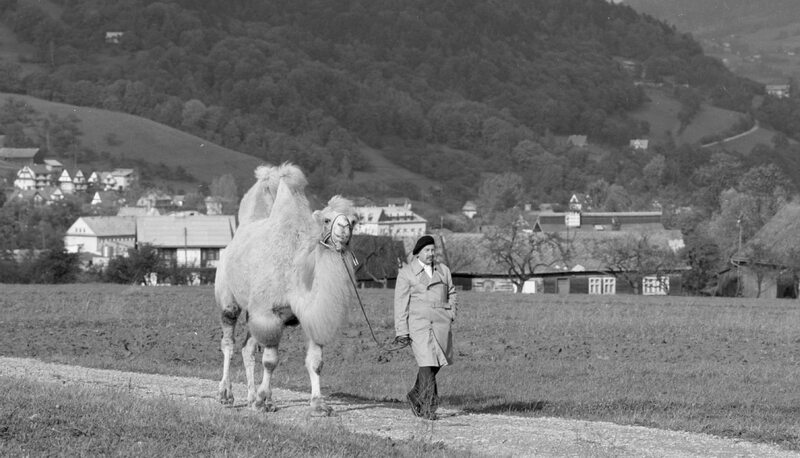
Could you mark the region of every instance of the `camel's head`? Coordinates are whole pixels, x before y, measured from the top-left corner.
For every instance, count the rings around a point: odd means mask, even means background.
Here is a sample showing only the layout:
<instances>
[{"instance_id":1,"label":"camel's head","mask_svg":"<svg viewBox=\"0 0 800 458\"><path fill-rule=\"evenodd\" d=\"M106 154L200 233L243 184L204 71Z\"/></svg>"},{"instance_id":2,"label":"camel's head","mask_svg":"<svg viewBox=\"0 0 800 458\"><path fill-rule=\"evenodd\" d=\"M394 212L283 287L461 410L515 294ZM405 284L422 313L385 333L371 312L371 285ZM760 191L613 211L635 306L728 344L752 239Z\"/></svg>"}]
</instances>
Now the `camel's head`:
<instances>
[{"instance_id":1,"label":"camel's head","mask_svg":"<svg viewBox=\"0 0 800 458\"><path fill-rule=\"evenodd\" d=\"M314 212L314 217L321 226L321 243L325 246L340 252L344 251L349 245L352 235L353 228L357 221L357 217L352 202L338 195L331 198L324 209Z\"/></svg>"}]
</instances>

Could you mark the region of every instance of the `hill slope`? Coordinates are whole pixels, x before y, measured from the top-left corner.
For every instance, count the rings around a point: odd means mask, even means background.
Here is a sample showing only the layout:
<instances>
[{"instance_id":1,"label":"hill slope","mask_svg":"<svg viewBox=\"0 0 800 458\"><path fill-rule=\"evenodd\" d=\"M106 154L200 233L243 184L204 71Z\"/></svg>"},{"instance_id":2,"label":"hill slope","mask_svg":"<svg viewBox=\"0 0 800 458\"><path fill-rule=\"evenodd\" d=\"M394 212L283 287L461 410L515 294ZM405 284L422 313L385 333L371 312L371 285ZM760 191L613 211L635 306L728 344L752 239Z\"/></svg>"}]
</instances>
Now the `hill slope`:
<instances>
[{"instance_id":1,"label":"hill slope","mask_svg":"<svg viewBox=\"0 0 800 458\"><path fill-rule=\"evenodd\" d=\"M28 96L3 93L0 97L0 103L4 103L9 99L22 100L42 116L53 114L60 117L75 116L81 121L78 126L82 134L80 139L83 146L98 152L106 151L117 157L142 160L152 163L162 163L171 167L181 166L196 178L208 184L213 178L225 174L232 174L241 186L249 186L254 181L253 172L256 166L262 163L260 159L216 145L200 138L144 118L127 114L94 108L77 106L47 101ZM108 142L109 135L115 137L116 141Z\"/></svg>"}]
</instances>

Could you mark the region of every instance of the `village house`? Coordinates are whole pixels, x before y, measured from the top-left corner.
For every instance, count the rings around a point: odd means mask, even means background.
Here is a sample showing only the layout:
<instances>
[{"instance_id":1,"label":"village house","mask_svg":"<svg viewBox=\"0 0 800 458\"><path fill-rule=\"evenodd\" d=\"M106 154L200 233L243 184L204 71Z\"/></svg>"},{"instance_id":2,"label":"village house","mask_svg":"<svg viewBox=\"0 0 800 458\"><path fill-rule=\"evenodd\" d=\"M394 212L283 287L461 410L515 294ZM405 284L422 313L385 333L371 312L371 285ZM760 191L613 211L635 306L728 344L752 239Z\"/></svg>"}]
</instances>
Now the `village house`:
<instances>
[{"instance_id":1,"label":"village house","mask_svg":"<svg viewBox=\"0 0 800 458\"><path fill-rule=\"evenodd\" d=\"M767 94L773 96L777 98L786 98L790 97L791 93L791 86L788 84L770 84L765 86L765 90Z\"/></svg>"},{"instance_id":2,"label":"village house","mask_svg":"<svg viewBox=\"0 0 800 458\"><path fill-rule=\"evenodd\" d=\"M125 33L121 31L105 31L105 43L110 44L119 44L121 40Z\"/></svg>"},{"instance_id":3,"label":"village house","mask_svg":"<svg viewBox=\"0 0 800 458\"><path fill-rule=\"evenodd\" d=\"M610 267L597 257L598 248L606 244L621 243L645 236L649 244L675 253L684 246L681 231L664 229L661 212L579 212L580 204L576 195L570 202L573 211L560 213L546 212L530 215L528 225L531 234L559 234L570 254L567 259L562 259L561 254L554 248L539 255L532 277L524 283L522 293L586 294L606 294L635 293L647 295L676 294L681 290L680 278L684 267L678 266L653 274L643 274L640 282L632 285L629 280L637 275L615 275ZM443 260L451 269L455 283L462 289L501 292L516 292L517 288L509 275L509 266L497 263L489 248L486 232L480 233L457 233L442 235Z\"/></svg>"},{"instance_id":4,"label":"village house","mask_svg":"<svg viewBox=\"0 0 800 458\"><path fill-rule=\"evenodd\" d=\"M147 244L157 248L163 259L174 261L178 266L207 267L216 267L218 261L222 252L231 241L236 228L236 223L234 215L221 215L211 216L199 214L176 214L175 215L144 217L136 218L136 239L137 245Z\"/></svg>"},{"instance_id":5,"label":"village house","mask_svg":"<svg viewBox=\"0 0 800 458\"><path fill-rule=\"evenodd\" d=\"M472 201L466 201L464 205L462 207L462 213L466 216L471 219L476 216L477 212L477 205Z\"/></svg>"},{"instance_id":6,"label":"village house","mask_svg":"<svg viewBox=\"0 0 800 458\"><path fill-rule=\"evenodd\" d=\"M127 249L134 247L136 235L136 218L117 216L81 216L66 231L64 239L65 250L71 253L86 253L101 257L108 258L118 255L122 255Z\"/></svg>"},{"instance_id":7,"label":"village house","mask_svg":"<svg viewBox=\"0 0 800 458\"><path fill-rule=\"evenodd\" d=\"M125 191L138 179L137 172L133 169L119 168L113 170L102 177L102 184L105 190Z\"/></svg>"},{"instance_id":8,"label":"village house","mask_svg":"<svg viewBox=\"0 0 800 458\"><path fill-rule=\"evenodd\" d=\"M64 195L59 188L50 186L39 189L17 189L10 195L9 200L25 202L33 202L34 205L49 205L64 198Z\"/></svg>"},{"instance_id":9,"label":"village house","mask_svg":"<svg viewBox=\"0 0 800 458\"><path fill-rule=\"evenodd\" d=\"M117 208L125 204L125 200L116 191L96 191L93 195L90 205L99 208Z\"/></svg>"},{"instance_id":10,"label":"village house","mask_svg":"<svg viewBox=\"0 0 800 458\"><path fill-rule=\"evenodd\" d=\"M57 181L59 189L66 194L72 194L78 192L83 192L87 190L88 184L83 173L79 168L70 173L69 169L63 169Z\"/></svg>"},{"instance_id":11,"label":"village house","mask_svg":"<svg viewBox=\"0 0 800 458\"><path fill-rule=\"evenodd\" d=\"M371 206L367 207L354 207L359 219L352 233L379 236L389 236L396 240L400 240L408 238L416 238L425 234L427 227L427 221L423 218L404 206Z\"/></svg>"},{"instance_id":12,"label":"village house","mask_svg":"<svg viewBox=\"0 0 800 458\"><path fill-rule=\"evenodd\" d=\"M136 203L136 207L163 209L173 207L173 197L161 190L148 190L140 196Z\"/></svg>"},{"instance_id":13,"label":"village house","mask_svg":"<svg viewBox=\"0 0 800 458\"><path fill-rule=\"evenodd\" d=\"M629 142L629 147L634 150L646 151L648 149L649 145L649 140L647 139L631 139Z\"/></svg>"},{"instance_id":14,"label":"village house","mask_svg":"<svg viewBox=\"0 0 800 458\"><path fill-rule=\"evenodd\" d=\"M787 203L731 259L731 267L720 274L717 295L738 296L753 298L790 298L794 299L798 297L798 276L800 269L796 256L800 251L800 203Z\"/></svg>"},{"instance_id":15,"label":"village house","mask_svg":"<svg viewBox=\"0 0 800 458\"><path fill-rule=\"evenodd\" d=\"M588 146L587 135L569 135L566 142L568 146L572 146L580 148L584 148Z\"/></svg>"},{"instance_id":16,"label":"village house","mask_svg":"<svg viewBox=\"0 0 800 458\"><path fill-rule=\"evenodd\" d=\"M22 148L0 147L0 160L17 165L19 167L29 165L33 165L40 156L40 148Z\"/></svg>"},{"instance_id":17,"label":"village house","mask_svg":"<svg viewBox=\"0 0 800 458\"><path fill-rule=\"evenodd\" d=\"M14 183L14 187L21 190L40 189L55 185L57 180L52 169L43 164L30 164L22 167L17 173Z\"/></svg>"}]
</instances>

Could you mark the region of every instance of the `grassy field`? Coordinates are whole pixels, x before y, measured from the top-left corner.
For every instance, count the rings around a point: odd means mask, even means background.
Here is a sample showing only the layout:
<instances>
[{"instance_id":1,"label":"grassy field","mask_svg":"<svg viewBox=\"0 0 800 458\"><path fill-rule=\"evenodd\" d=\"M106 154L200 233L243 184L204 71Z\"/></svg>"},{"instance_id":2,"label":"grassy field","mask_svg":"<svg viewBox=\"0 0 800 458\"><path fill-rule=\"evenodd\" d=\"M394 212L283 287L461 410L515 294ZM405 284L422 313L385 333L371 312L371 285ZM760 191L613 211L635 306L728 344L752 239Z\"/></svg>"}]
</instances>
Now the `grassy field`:
<instances>
[{"instance_id":1,"label":"grassy field","mask_svg":"<svg viewBox=\"0 0 800 458\"><path fill-rule=\"evenodd\" d=\"M647 88L646 93L649 100L643 107L631 113L632 117L639 120L646 121L650 124L650 131L649 138L662 143L667 141L667 131L678 144L687 143L699 143L703 137L728 131L744 114L722 109L705 104L691 122L683 131L679 132L679 123L677 116L681 108L680 103L668 94L669 89L659 88Z\"/></svg>"},{"instance_id":2,"label":"grassy field","mask_svg":"<svg viewBox=\"0 0 800 458\"><path fill-rule=\"evenodd\" d=\"M439 377L444 406L475 412L587 419L705 433L774 444L800 451L800 391L795 387L800 374L800 307L796 301L781 301L683 297L511 295L462 292L456 328L457 364L443 369ZM148 288L113 285L23 286L4 285L0 305L0 354L87 366L218 379L221 373L220 330L211 287ZM325 348L324 394L376 401L400 401L416 373L410 352L380 354L358 309L354 308L338 342ZM301 329L286 330L276 380L277 386L308 391ZM393 340L392 290L365 290L361 293L379 340ZM244 381L240 358L235 360L234 378Z\"/></svg>"}]
</instances>

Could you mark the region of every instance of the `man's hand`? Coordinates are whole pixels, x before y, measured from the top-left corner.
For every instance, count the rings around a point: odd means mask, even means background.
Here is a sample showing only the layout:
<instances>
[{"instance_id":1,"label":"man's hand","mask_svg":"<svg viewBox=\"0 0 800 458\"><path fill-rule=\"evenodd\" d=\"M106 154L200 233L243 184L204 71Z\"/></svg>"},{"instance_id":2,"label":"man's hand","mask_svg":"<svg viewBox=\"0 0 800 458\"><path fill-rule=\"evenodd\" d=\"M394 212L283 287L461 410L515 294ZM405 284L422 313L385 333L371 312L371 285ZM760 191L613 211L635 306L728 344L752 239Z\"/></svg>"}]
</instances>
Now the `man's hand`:
<instances>
[{"instance_id":1,"label":"man's hand","mask_svg":"<svg viewBox=\"0 0 800 458\"><path fill-rule=\"evenodd\" d=\"M394 344L396 345L403 346L401 347L407 346L411 344L411 340L409 335L404 335L402 336L397 336L394 341Z\"/></svg>"}]
</instances>

